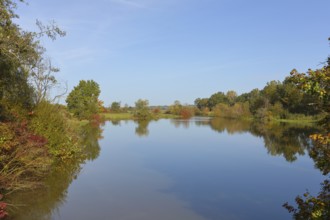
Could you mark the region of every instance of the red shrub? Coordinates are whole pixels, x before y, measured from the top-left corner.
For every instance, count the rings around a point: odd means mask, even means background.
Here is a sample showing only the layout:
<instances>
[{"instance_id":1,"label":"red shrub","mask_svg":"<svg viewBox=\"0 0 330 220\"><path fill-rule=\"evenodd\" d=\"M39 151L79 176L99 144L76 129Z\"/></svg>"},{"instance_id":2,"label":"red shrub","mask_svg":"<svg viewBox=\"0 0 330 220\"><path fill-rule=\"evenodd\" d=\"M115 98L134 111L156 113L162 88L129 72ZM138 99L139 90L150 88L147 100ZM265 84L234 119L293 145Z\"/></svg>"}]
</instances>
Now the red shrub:
<instances>
[{"instance_id":1,"label":"red shrub","mask_svg":"<svg viewBox=\"0 0 330 220\"><path fill-rule=\"evenodd\" d=\"M193 112L192 109L191 109L187 107L183 107L180 112L181 117L185 119L188 119L192 117L193 116Z\"/></svg>"}]
</instances>

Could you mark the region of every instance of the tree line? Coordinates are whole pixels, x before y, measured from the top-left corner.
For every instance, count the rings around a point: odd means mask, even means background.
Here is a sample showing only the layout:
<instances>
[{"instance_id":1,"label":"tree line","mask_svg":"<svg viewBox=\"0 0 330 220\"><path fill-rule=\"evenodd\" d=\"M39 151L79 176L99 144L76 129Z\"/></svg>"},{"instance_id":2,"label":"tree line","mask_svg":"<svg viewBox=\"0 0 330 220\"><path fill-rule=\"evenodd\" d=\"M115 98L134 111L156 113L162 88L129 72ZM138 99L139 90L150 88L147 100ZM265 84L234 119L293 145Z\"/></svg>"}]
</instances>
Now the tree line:
<instances>
[{"instance_id":1,"label":"tree line","mask_svg":"<svg viewBox=\"0 0 330 220\"><path fill-rule=\"evenodd\" d=\"M314 71L309 69L306 73L299 73L295 69L291 71L290 76L286 77L284 81L272 81L267 83L263 89L254 89L250 92L239 95L234 91L222 92L213 93L209 98L198 98L195 100L195 104L202 114L207 115L211 110L215 116L233 118L241 118L252 117L263 120L280 119L300 119L305 116L315 116L326 113L325 111L329 104L329 74L326 70L329 64L327 64L322 68ZM305 76L308 78L318 78L317 81L313 81L314 85L311 83L304 86L313 86L320 91L317 93L305 92L298 84L301 79L299 76ZM322 94L322 97L318 96Z\"/></svg>"}]
</instances>

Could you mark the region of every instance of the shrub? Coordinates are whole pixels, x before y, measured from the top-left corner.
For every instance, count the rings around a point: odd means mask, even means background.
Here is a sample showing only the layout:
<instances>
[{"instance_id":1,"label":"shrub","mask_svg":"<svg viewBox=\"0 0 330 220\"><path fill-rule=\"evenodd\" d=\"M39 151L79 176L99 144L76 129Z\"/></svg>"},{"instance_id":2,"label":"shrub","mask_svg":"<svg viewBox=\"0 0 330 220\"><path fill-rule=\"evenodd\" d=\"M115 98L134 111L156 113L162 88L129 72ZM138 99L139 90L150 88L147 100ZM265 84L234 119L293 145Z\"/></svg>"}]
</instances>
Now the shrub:
<instances>
[{"instance_id":1,"label":"shrub","mask_svg":"<svg viewBox=\"0 0 330 220\"><path fill-rule=\"evenodd\" d=\"M232 106L230 106L226 104L221 103L215 106L213 110L214 114L214 116L218 117L231 118L235 119L237 118L241 118L245 117L246 118L251 116L251 114L249 110L249 103L247 102L243 103L236 103Z\"/></svg>"},{"instance_id":2,"label":"shrub","mask_svg":"<svg viewBox=\"0 0 330 220\"><path fill-rule=\"evenodd\" d=\"M157 115L161 113L161 112L160 108L156 107L158 108L153 109L152 113L153 111L153 114Z\"/></svg>"},{"instance_id":3,"label":"shrub","mask_svg":"<svg viewBox=\"0 0 330 220\"><path fill-rule=\"evenodd\" d=\"M38 135L32 133L28 130L26 121L21 123L0 123L0 132L1 136L0 138L1 142L0 149L0 191L2 189L11 190L30 189L38 185L38 181L48 169L52 162L52 161L48 153L48 149L45 146L47 142L46 139Z\"/></svg>"},{"instance_id":4,"label":"shrub","mask_svg":"<svg viewBox=\"0 0 330 220\"><path fill-rule=\"evenodd\" d=\"M194 116L194 108L191 108L187 106L185 106L181 108L180 112L180 116L185 119L188 119Z\"/></svg>"},{"instance_id":5,"label":"shrub","mask_svg":"<svg viewBox=\"0 0 330 220\"><path fill-rule=\"evenodd\" d=\"M0 219L2 219L8 216L8 213L6 211L7 204L5 202L1 201L3 197L2 193L1 195L0 193Z\"/></svg>"},{"instance_id":6,"label":"shrub","mask_svg":"<svg viewBox=\"0 0 330 220\"><path fill-rule=\"evenodd\" d=\"M152 117L150 112L149 109L149 102L150 101L146 100L139 99L139 100L135 102L135 108L134 117L139 120L146 120L151 118Z\"/></svg>"},{"instance_id":7,"label":"shrub","mask_svg":"<svg viewBox=\"0 0 330 220\"><path fill-rule=\"evenodd\" d=\"M75 153L79 151L76 143L78 139L75 137L75 133L71 127L66 116L66 112L58 106L48 103L50 102L42 101L36 108L32 117L30 126L38 135L42 136L47 139L47 145L51 154L55 156L59 157L63 159L74 156Z\"/></svg>"}]
</instances>

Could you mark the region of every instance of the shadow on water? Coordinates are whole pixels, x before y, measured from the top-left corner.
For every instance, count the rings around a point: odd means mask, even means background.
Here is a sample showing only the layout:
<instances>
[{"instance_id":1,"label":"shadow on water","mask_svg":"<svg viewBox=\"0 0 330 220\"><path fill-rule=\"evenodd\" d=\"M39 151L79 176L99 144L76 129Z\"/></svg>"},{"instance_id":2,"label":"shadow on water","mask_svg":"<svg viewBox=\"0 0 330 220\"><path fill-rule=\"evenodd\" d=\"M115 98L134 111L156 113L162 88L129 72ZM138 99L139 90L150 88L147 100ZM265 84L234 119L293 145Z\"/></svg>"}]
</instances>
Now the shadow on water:
<instances>
[{"instance_id":1,"label":"shadow on water","mask_svg":"<svg viewBox=\"0 0 330 220\"><path fill-rule=\"evenodd\" d=\"M103 130L99 124L88 124L83 126L81 132L81 140L82 151L78 158L76 158L63 162L54 165L43 183L43 187L37 190L24 192L17 192L7 197L10 204L15 204L15 206L11 208L10 213L14 213L7 219L24 220L47 220L52 218L52 214L57 211L60 206L66 202L67 192L69 185L75 180L79 174L82 166L85 162L94 160L100 155L100 147L98 141L103 138L102 135Z\"/></svg>"}]
</instances>

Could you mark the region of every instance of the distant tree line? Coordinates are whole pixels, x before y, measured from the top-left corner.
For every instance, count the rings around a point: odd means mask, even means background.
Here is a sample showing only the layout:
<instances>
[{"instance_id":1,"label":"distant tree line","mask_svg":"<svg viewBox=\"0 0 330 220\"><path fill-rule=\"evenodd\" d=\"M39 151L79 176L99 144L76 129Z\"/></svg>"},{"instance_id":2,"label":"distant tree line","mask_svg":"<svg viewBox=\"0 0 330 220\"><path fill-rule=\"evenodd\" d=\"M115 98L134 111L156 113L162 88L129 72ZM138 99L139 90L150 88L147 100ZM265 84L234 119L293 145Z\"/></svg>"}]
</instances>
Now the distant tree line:
<instances>
[{"instance_id":1,"label":"distant tree line","mask_svg":"<svg viewBox=\"0 0 330 220\"><path fill-rule=\"evenodd\" d=\"M304 116L314 116L324 112L327 104L314 93L308 93L300 89L297 85L294 77L298 72L293 69L289 76L283 82L277 81L268 82L262 90L254 89L250 92L239 95L234 91L228 91L227 93L221 92L214 93L208 98L196 98L195 103L196 107L200 110L201 114L206 114L210 111L213 111L214 116L232 118L253 117L258 119L269 120L273 118L280 119L287 119ZM324 80L317 85L323 89L324 96L328 96L329 92L329 83ZM313 71L311 70L307 70L310 74L319 72L320 70Z\"/></svg>"}]
</instances>

